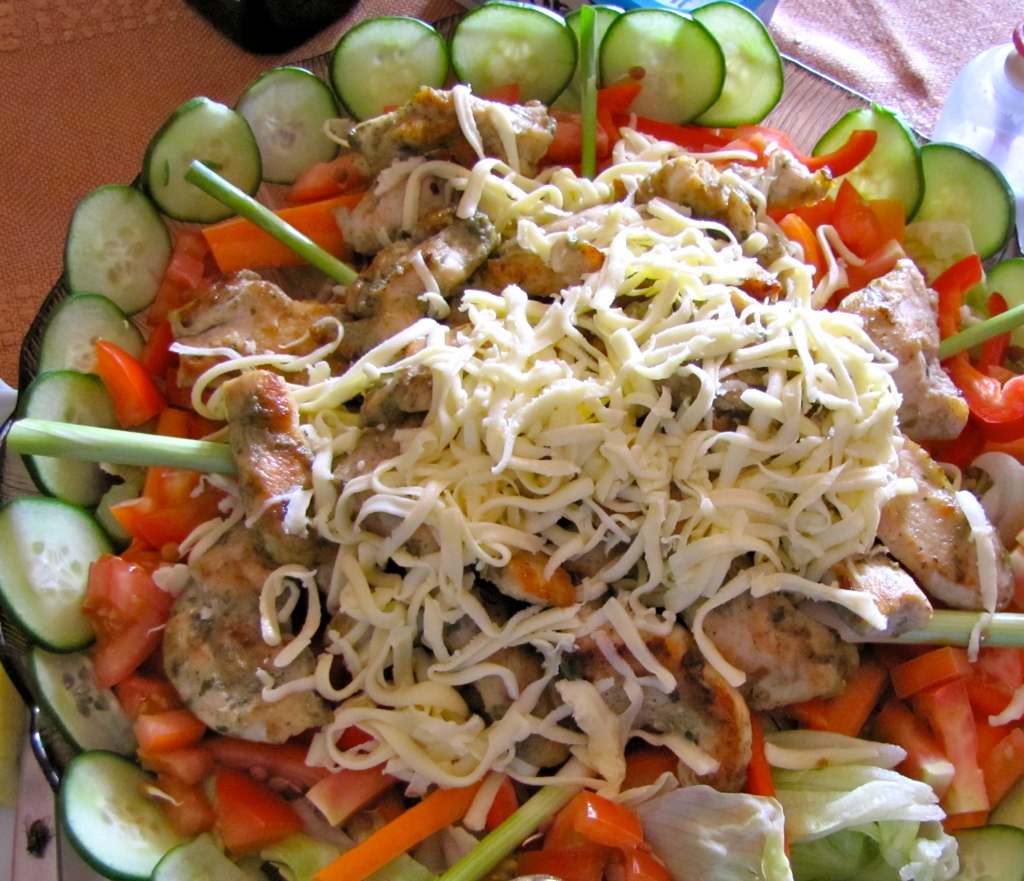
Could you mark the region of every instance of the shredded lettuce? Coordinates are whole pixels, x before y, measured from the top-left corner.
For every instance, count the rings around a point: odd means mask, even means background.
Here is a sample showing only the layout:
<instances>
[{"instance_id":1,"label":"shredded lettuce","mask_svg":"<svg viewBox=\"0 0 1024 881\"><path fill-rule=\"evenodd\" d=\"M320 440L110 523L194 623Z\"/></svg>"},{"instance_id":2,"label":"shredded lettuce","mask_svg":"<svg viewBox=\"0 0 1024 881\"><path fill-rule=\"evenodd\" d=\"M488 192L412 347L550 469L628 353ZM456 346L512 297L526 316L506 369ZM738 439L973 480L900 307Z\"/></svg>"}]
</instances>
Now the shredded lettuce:
<instances>
[{"instance_id":1,"label":"shredded lettuce","mask_svg":"<svg viewBox=\"0 0 1024 881\"><path fill-rule=\"evenodd\" d=\"M642 822L645 838L665 865L673 881L687 881L694 878L713 878L717 881L792 881L793 877L785 853L784 819L780 804L774 799L740 793L724 793L703 785L671 790L637 806L636 810Z\"/></svg>"},{"instance_id":2,"label":"shredded lettuce","mask_svg":"<svg viewBox=\"0 0 1024 881\"><path fill-rule=\"evenodd\" d=\"M907 253L921 269L930 284L944 270L962 258L976 252L972 236L968 227L958 221L918 221L907 226L904 246Z\"/></svg>"},{"instance_id":3,"label":"shredded lettuce","mask_svg":"<svg viewBox=\"0 0 1024 881\"><path fill-rule=\"evenodd\" d=\"M958 870L956 842L940 826L944 813L933 790L927 784L905 777L893 769L905 753L899 747L821 732L791 731L766 734L766 755L772 765L776 796L784 812L794 880L800 881L943 881L954 877Z\"/></svg>"}]
</instances>

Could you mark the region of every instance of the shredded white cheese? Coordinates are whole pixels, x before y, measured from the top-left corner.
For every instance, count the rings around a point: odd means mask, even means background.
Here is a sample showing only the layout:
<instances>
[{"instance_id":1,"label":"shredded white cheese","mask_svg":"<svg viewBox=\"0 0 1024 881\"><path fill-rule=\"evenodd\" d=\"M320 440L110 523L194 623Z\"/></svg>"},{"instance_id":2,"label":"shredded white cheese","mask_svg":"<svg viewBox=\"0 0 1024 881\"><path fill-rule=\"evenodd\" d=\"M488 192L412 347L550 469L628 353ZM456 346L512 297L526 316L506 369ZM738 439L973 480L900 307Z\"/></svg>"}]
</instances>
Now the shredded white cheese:
<instances>
[{"instance_id":1,"label":"shredded white cheese","mask_svg":"<svg viewBox=\"0 0 1024 881\"><path fill-rule=\"evenodd\" d=\"M787 254L776 263L782 294L760 301L744 290L764 272L724 226L697 220L662 198L643 206L615 199L672 154L673 148L628 132L611 167L591 182L563 169L527 180L510 165L484 158L471 169L428 161L403 168L411 189L428 173L459 192L459 216L484 211L506 238L545 257L571 233L550 224L584 210L570 236L603 255L599 269L549 300L532 299L513 284L500 291L465 290L453 332L440 307L334 376L319 368L325 349L303 360L231 357L196 384L197 410L218 406L201 398L216 378L258 364L302 372L308 382L292 387L314 455L312 491L293 506L306 514L306 528L338 546L336 561L327 573L283 572L263 588L263 620L268 642L277 645L284 588L304 591L310 611L305 624L276 657L283 664L312 643L314 607L333 616L315 674L288 688L313 688L336 705L334 719L315 736L310 757L325 764L354 768L383 765L417 792L431 785L463 786L499 769L525 781L541 779L516 751L533 734L564 745L597 775L602 790L615 794L624 776L623 747L630 737L658 737L698 774L712 773L719 762L682 736L637 731L632 725L647 688L671 694L675 677L648 650L644 633L664 633L680 613L694 613L693 633L707 660L733 685L743 680L702 633L706 611L742 591L784 590L843 604L877 626L874 604L824 583L831 565L872 545L894 458L898 401L889 360L869 341L858 317L813 308L825 289L812 290L810 270ZM547 556L550 570L585 556L595 563L568 607L528 606L499 624L480 600L482 574L528 552ZM430 373L433 403L422 424L394 430L396 450L359 463L352 460L366 431L348 408L381 383L414 369ZM587 632L619 675L630 710L613 714L598 683L560 677L560 664ZM469 707L458 689L487 679L508 698L502 715L489 722ZM499 653L527 648L541 669L539 677L523 683ZM456 89L456 109L470 145L483 155L468 96ZM339 748L336 735L355 725L373 738L355 749ZM413 264L432 309L440 295L425 266ZM639 668L623 661L599 628L614 631ZM468 622L476 634L456 648L447 634ZM342 660L350 678L338 687L329 676L335 658ZM543 697L554 687L563 702L546 710Z\"/></svg>"}]
</instances>

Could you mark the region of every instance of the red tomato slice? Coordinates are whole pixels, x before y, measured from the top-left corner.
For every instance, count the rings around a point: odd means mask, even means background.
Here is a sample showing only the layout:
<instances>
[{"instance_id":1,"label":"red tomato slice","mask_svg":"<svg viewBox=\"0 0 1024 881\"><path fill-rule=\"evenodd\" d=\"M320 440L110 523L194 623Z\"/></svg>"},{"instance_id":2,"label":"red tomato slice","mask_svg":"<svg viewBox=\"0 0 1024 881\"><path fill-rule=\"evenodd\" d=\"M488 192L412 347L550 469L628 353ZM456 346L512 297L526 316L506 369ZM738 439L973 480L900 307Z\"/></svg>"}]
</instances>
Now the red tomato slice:
<instances>
[{"instance_id":1,"label":"red tomato slice","mask_svg":"<svg viewBox=\"0 0 1024 881\"><path fill-rule=\"evenodd\" d=\"M173 596L158 586L148 571L113 555L105 555L91 565L83 611L92 620L96 634L96 642L91 652L97 683L102 688L111 687L121 682L137 669L158 646L174 600Z\"/></svg>"},{"instance_id":2,"label":"red tomato slice","mask_svg":"<svg viewBox=\"0 0 1024 881\"><path fill-rule=\"evenodd\" d=\"M180 836L191 838L213 829L216 815L214 808L202 787L190 784L170 776L157 776L156 789L165 795L160 802L171 824Z\"/></svg>"},{"instance_id":3,"label":"red tomato slice","mask_svg":"<svg viewBox=\"0 0 1024 881\"><path fill-rule=\"evenodd\" d=\"M585 791L580 793L561 811L548 835L546 844L556 848L573 847L579 843L572 832L591 844L628 851L640 844L643 839L643 831L638 817L627 808L595 793Z\"/></svg>"},{"instance_id":4,"label":"red tomato slice","mask_svg":"<svg viewBox=\"0 0 1024 881\"><path fill-rule=\"evenodd\" d=\"M200 783L212 772L214 765L210 752L201 745L154 753L150 753L140 749L138 753L139 760L143 767L165 777L172 777L184 783L192 785Z\"/></svg>"},{"instance_id":5,"label":"red tomato slice","mask_svg":"<svg viewBox=\"0 0 1024 881\"><path fill-rule=\"evenodd\" d=\"M215 826L227 849L234 854L248 853L273 844L303 829L303 821L293 806L271 789L244 773L230 769L223 769L217 772L214 785L215 797Z\"/></svg>"},{"instance_id":6,"label":"red tomato slice","mask_svg":"<svg viewBox=\"0 0 1024 881\"><path fill-rule=\"evenodd\" d=\"M383 772L381 768L342 769L333 773L313 785L305 795L332 826L340 825L382 793L397 783L397 779Z\"/></svg>"},{"instance_id":7,"label":"red tomato slice","mask_svg":"<svg viewBox=\"0 0 1024 881\"><path fill-rule=\"evenodd\" d=\"M181 708L168 710L156 713L139 715L134 722L133 729L141 751L156 753L176 750L194 745L200 741L206 732L206 725L188 710Z\"/></svg>"},{"instance_id":8,"label":"red tomato slice","mask_svg":"<svg viewBox=\"0 0 1024 881\"><path fill-rule=\"evenodd\" d=\"M920 692L913 697L912 704L915 710L926 719L937 736L946 755L953 764L955 769L952 781L943 801L943 806L949 814L972 814L989 810L990 806L983 774L979 765L977 729L965 681L957 679L940 686Z\"/></svg>"},{"instance_id":9,"label":"red tomato slice","mask_svg":"<svg viewBox=\"0 0 1024 881\"><path fill-rule=\"evenodd\" d=\"M142 714L151 714L179 708L183 705L179 695L168 680L145 676L133 673L115 686L114 691L119 703L127 715L133 719Z\"/></svg>"},{"instance_id":10,"label":"red tomato slice","mask_svg":"<svg viewBox=\"0 0 1024 881\"><path fill-rule=\"evenodd\" d=\"M545 849L525 852L518 857L517 870L521 875L528 876L536 875L557 877L563 881L602 881L609 854L602 850L582 848L562 849Z\"/></svg>"},{"instance_id":11,"label":"red tomato slice","mask_svg":"<svg viewBox=\"0 0 1024 881\"><path fill-rule=\"evenodd\" d=\"M498 826L512 815L519 806L519 801L513 780L505 775L486 816L485 828L492 830Z\"/></svg>"},{"instance_id":12,"label":"red tomato slice","mask_svg":"<svg viewBox=\"0 0 1024 881\"><path fill-rule=\"evenodd\" d=\"M95 344L96 354L96 371L113 399L116 419L122 427L135 427L157 416L167 406L163 395L153 378L140 361L116 345L103 340L97 340Z\"/></svg>"},{"instance_id":13,"label":"red tomato slice","mask_svg":"<svg viewBox=\"0 0 1024 881\"><path fill-rule=\"evenodd\" d=\"M664 864L649 851L637 848L627 854L625 861L625 881L670 881L670 876Z\"/></svg>"},{"instance_id":14,"label":"red tomato slice","mask_svg":"<svg viewBox=\"0 0 1024 881\"><path fill-rule=\"evenodd\" d=\"M258 743L234 737L221 736L209 739L205 744L218 764L231 768L253 773L272 782L276 779L304 789L309 788L330 775L326 768L306 765L307 748L300 743L292 742L281 744Z\"/></svg>"}]
</instances>

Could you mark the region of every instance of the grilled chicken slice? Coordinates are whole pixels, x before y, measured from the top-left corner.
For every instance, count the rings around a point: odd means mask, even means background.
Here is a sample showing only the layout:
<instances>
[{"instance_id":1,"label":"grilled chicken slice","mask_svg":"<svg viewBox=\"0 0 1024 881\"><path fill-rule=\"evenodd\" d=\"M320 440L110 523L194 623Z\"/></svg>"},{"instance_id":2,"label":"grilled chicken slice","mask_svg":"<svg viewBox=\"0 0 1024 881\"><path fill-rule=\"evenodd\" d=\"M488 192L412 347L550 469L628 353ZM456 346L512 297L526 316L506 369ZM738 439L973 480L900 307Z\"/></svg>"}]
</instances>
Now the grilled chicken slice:
<instances>
[{"instance_id":1,"label":"grilled chicken slice","mask_svg":"<svg viewBox=\"0 0 1024 881\"><path fill-rule=\"evenodd\" d=\"M358 124L349 135L349 144L365 158L372 177L397 160L415 156L449 159L470 167L480 157L464 133L458 115L455 90L438 90L424 86L408 102L390 113ZM522 105L504 105L474 97L467 92L463 94L482 145L484 155L499 158L525 175L532 177L553 139L555 123L545 107L535 102Z\"/></svg>"},{"instance_id":2,"label":"grilled chicken slice","mask_svg":"<svg viewBox=\"0 0 1024 881\"><path fill-rule=\"evenodd\" d=\"M740 693L726 682L705 660L689 632L677 624L667 636L643 633L645 647L676 679L676 688L668 694L653 686L643 685L643 703L634 723L635 728L655 733L680 735L717 760L720 766L710 774L700 778L681 766L679 771L683 784L705 783L723 791L737 791L743 787L751 753L751 732L749 710ZM565 679L584 679L596 684L612 683L601 693L612 712L623 713L630 707L623 675L607 658L591 635L578 639L575 650L563 657L562 672ZM605 631L606 640L635 673L644 676L647 672L625 646L621 637L609 629Z\"/></svg>"},{"instance_id":3,"label":"grilled chicken slice","mask_svg":"<svg viewBox=\"0 0 1024 881\"><path fill-rule=\"evenodd\" d=\"M914 577L929 596L948 606L959 609L981 609L985 608L979 550L988 557L987 562L995 571L995 608L1004 608L1014 591L1013 577L1003 548L994 530L990 536L974 537L971 525L944 471L922 448L912 441L906 439L898 457L896 477L913 479L917 486L916 492L895 496L882 507L877 536L888 550Z\"/></svg>"},{"instance_id":4,"label":"grilled chicken slice","mask_svg":"<svg viewBox=\"0 0 1024 881\"><path fill-rule=\"evenodd\" d=\"M285 380L278 375L264 370L254 370L242 374L226 383L223 390L228 424L228 439L237 465L239 488L246 512L246 522L253 531L253 539L273 561L281 564L296 563L313 566L328 556L329 548L308 533L304 526L300 530L289 525L288 513L291 505L303 506L302 492L311 488L312 451L300 429L298 412Z\"/></svg>"},{"instance_id":5,"label":"grilled chicken slice","mask_svg":"<svg viewBox=\"0 0 1024 881\"><path fill-rule=\"evenodd\" d=\"M969 409L961 394L940 365L938 354L940 339L937 322L937 295L929 288L913 261L902 259L890 272L841 300L838 309L862 316L866 331L876 344L893 355L899 363L892 376L902 397L899 413L900 426L905 435L915 441L953 439L959 437L968 419Z\"/></svg>"},{"instance_id":6,"label":"grilled chicken slice","mask_svg":"<svg viewBox=\"0 0 1024 881\"><path fill-rule=\"evenodd\" d=\"M489 220L482 214L465 220L457 220L433 235L415 245L400 241L380 251L365 272L343 291L343 301L346 314L345 333L338 350L343 358L354 360L426 316L430 308L423 295L431 289L431 282L421 273L428 273L436 285L440 296L446 298L455 294L498 244L498 236Z\"/></svg>"},{"instance_id":7,"label":"grilled chicken slice","mask_svg":"<svg viewBox=\"0 0 1024 881\"><path fill-rule=\"evenodd\" d=\"M748 675L746 681L739 689L751 709L759 711L771 710L808 699L834 696L842 691L849 676L857 669L858 653L854 646L843 641L835 631L802 612L788 596L778 592L758 597L745 593L708 612L704 620L704 631L728 662Z\"/></svg>"},{"instance_id":8,"label":"grilled chicken slice","mask_svg":"<svg viewBox=\"0 0 1024 881\"><path fill-rule=\"evenodd\" d=\"M500 291L509 285L516 285L532 297L551 297L572 285L578 284L583 276L601 269L604 261L604 253L588 243L566 237L554 243L547 261L535 252L519 247L513 247L486 262L474 282L483 289Z\"/></svg>"},{"instance_id":9,"label":"grilled chicken slice","mask_svg":"<svg viewBox=\"0 0 1024 881\"><path fill-rule=\"evenodd\" d=\"M176 600L163 637L163 653L166 672L187 707L214 731L260 742L282 742L310 728L325 724L331 716L323 699L309 691L293 692L274 702L264 701L258 670L266 671L276 687L312 675L315 659L308 649L283 669L272 664L279 649L264 642L261 631L260 608L261 587L272 570L247 529L237 526L190 565L191 581Z\"/></svg>"},{"instance_id":10,"label":"grilled chicken slice","mask_svg":"<svg viewBox=\"0 0 1024 881\"><path fill-rule=\"evenodd\" d=\"M336 338L343 311L340 305L292 299L277 286L251 271L241 271L219 281L170 316L175 340L193 348L226 348L243 355L286 352L300 357ZM222 358L217 355L193 355L181 354L178 381L184 387L190 387L200 374Z\"/></svg>"},{"instance_id":11,"label":"grilled chicken slice","mask_svg":"<svg viewBox=\"0 0 1024 881\"><path fill-rule=\"evenodd\" d=\"M732 167L734 171L752 184L765 195L768 210L788 210L818 202L828 194L831 184L831 177L823 169L812 172L789 152L785 150L775 150L769 156L767 164L763 168L737 165Z\"/></svg>"},{"instance_id":12,"label":"grilled chicken slice","mask_svg":"<svg viewBox=\"0 0 1024 881\"><path fill-rule=\"evenodd\" d=\"M420 183L412 202L413 209L410 217L406 217L408 178L400 175L387 190L370 189L355 208L341 208L335 214L347 247L360 254L373 255L392 242L404 238L421 238L424 230L430 226L433 214L449 205L451 198L437 178L427 176Z\"/></svg>"},{"instance_id":13,"label":"grilled chicken slice","mask_svg":"<svg viewBox=\"0 0 1024 881\"><path fill-rule=\"evenodd\" d=\"M484 676L460 688L460 692L473 711L492 723L503 718L513 705L518 695L510 694L504 681L496 676ZM530 685L546 676L541 655L533 646L518 644L499 648L488 656L486 661L513 672L519 696ZM560 766L570 755L566 745L534 733L516 744L516 754L519 759L536 768L550 768ZM445 628L444 642L452 653L469 645L482 634L479 626L467 615ZM504 597L496 596L491 592L478 590L477 595L492 621L500 627L512 617L515 608ZM549 682L543 689L530 713L541 720L559 706L560 698Z\"/></svg>"},{"instance_id":14,"label":"grilled chicken slice","mask_svg":"<svg viewBox=\"0 0 1024 881\"><path fill-rule=\"evenodd\" d=\"M844 607L836 607L838 614L847 626L862 636L879 635L894 637L906 632L925 628L931 617L932 607L927 597L910 574L888 555L880 551L865 555L850 557L832 567L839 588L866 593L888 622L885 630L877 631Z\"/></svg>"},{"instance_id":15,"label":"grilled chicken slice","mask_svg":"<svg viewBox=\"0 0 1024 881\"><path fill-rule=\"evenodd\" d=\"M719 223L726 227L742 242L757 230L757 217L750 195L741 187L727 183L723 178L722 172L708 161L689 156L681 156L667 162L641 180L634 195L634 204L641 205L659 197L690 209L694 217Z\"/></svg>"},{"instance_id":16,"label":"grilled chicken slice","mask_svg":"<svg viewBox=\"0 0 1024 881\"><path fill-rule=\"evenodd\" d=\"M682 156L671 160L640 181L634 196L634 202L639 205L659 197L689 209L694 218L719 223L732 232L738 242L743 243L756 232L761 232L767 240L755 255L757 261L766 271L778 259L787 253L788 246L786 238L774 224L760 223L755 205L756 196L748 192L739 180L732 180L710 162L690 156ZM750 295L763 299L779 290L778 282L767 273L755 280L761 292L749 291Z\"/></svg>"}]
</instances>

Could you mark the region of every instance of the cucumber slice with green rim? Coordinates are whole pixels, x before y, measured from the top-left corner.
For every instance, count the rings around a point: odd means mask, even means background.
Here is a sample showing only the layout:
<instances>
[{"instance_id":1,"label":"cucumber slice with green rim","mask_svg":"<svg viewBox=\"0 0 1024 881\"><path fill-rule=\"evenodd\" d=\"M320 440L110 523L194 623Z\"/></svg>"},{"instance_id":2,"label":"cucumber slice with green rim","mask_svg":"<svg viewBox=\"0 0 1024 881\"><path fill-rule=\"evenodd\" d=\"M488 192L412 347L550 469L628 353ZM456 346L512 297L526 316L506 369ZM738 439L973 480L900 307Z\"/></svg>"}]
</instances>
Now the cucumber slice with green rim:
<instances>
[{"instance_id":1,"label":"cucumber slice with green rim","mask_svg":"<svg viewBox=\"0 0 1024 881\"><path fill-rule=\"evenodd\" d=\"M45 708L68 738L79 750L104 749L124 755L133 755L137 746L131 720L120 706L112 690L99 688L96 684L91 660L86 652L52 653L34 645L29 654L29 667Z\"/></svg>"},{"instance_id":2,"label":"cucumber slice with green rim","mask_svg":"<svg viewBox=\"0 0 1024 881\"><path fill-rule=\"evenodd\" d=\"M715 127L730 127L761 122L776 105L782 96L784 79L781 55L763 23L752 11L729 0L718 0L692 10L693 17L707 28L718 43L725 55L725 79L721 94L711 107L694 120L697 124Z\"/></svg>"},{"instance_id":3,"label":"cucumber slice with green rim","mask_svg":"<svg viewBox=\"0 0 1024 881\"><path fill-rule=\"evenodd\" d=\"M446 82L449 66L448 49L443 37L430 25L417 19L404 16L378 16L361 22L350 29L339 39L330 57L329 73L332 86L347 111L358 121L381 115L387 108L403 104L423 86L439 88Z\"/></svg>"},{"instance_id":4,"label":"cucumber slice with green rim","mask_svg":"<svg viewBox=\"0 0 1024 881\"><path fill-rule=\"evenodd\" d=\"M467 13L456 26L450 40L451 64L459 80L470 85L476 94L485 96L490 91L512 84L518 84L521 101L537 100L550 105L570 82L577 65L578 50L576 37L561 16L542 7L499 0L492 0Z\"/></svg>"},{"instance_id":5,"label":"cucumber slice with green rim","mask_svg":"<svg viewBox=\"0 0 1024 881\"><path fill-rule=\"evenodd\" d=\"M270 182L289 184L294 182L300 174L314 164L331 160L337 154L339 145L324 133L324 124L339 115L339 108L331 88L310 70L294 66L284 66L269 70L256 79L241 95L235 108L248 122L259 147L263 179Z\"/></svg>"},{"instance_id":6,"label":"cucumber slice with green rim","mask_svg":"<svg viewBox=\"0 0 1024 881\"><path fill-rule=\"evenodd\" d=\"M138 498L142 495L146 472L144 468L132 466L118 466L113 477L115 481L102 496L94 512L95 517L101 527L119 551L130 544L132 537L112 514L110 510L116 504Z\"/></svg>"},{"instance_id":7,"label":"cucumber slice with green rim","mask_svg":"<svg viewBox=\"0 0 1024 881\"><path fill-rule=\"evenodd\" d=\"M150 141L144 155L142 177L143 185L160 210L170 217L180 220L207 223L231 216L232 210L185 179L185 174L193 160L201 161L247 194L254 195L262 180L260 150L253 132L245 118L234 109L205 97L196 97L180 105L158 130Z\"/></svg>"},{"instance_id":8,"label":"cucumber slice with green rim","mask_svg":"<svg viewBox=\"0 0 1024 881\"><path fill-rule=\"evenodd\" d=\"M1024 779L1021 779L1006 793L992 811L989 817L989 822L998 825L1010 825L1024 830Z\"/></svg>"},{"instance_id":9,"label":"cucumber slice with green rim","mask_svg":"<svg viewBox=\"0 0 1024 881\"><path fill-rule=\"evenodd\" d=\"M877 131L878 139L869 156L845 176L865 199L898 199L904 206L906 219L912 217L920 202L924 191L924 181L919 143L909 126L897 113L877 105L851 110L842 117L819 139L812 152L814 156L830 153L846 143L853 131L865 129Z\"/></svg>"},{"instance_id":10,"label":"cucumber slice with green rim","mask_svg":"<svg viewBox=\"0 0 1024 881\"><path fill-rule=\"evenodd\" d=\"M86 863L107 877L127 881L149 881L153 870L167 852L186 840L174 831L164 813L155 800L146 796L144 788L154 782L152 777L125 757L108 751L89 751L79 755L70 762L65 772L59 795L59 810L69 839Z\"/></svg>"},{"instance_id":11,"label":"cucumber slice with green rim","mask_svg":"<svg viewBox=\"0 0 1024 881\"><path fill-rule=\"evenodd\" d=\"M80 200L73 213L66 239L64 254L65 274L71 290L100 293L108 297L127 314L134 314L149 305L154 300L171 255L172 245L168 229L150 198L140 190L129 186L113 184L98 187Z\"/></svg>"},{"instance_id":12,"label":"cucumber slice with green rim","mask_svg":"<svg viewBox=\"0 0 1024 881\"><path fill-rule=\"evenodd\" d=\"M1024 830L1008 825L989 825L989 826L958 830L953 833L958 843L959 870L956 876L957 881L1022 881L1024 877Z\"/></svg>"},{"instance_id":13,"label":"cucumber slice with green rim","mask_svg":"<svg viewBox=\"0 0 1024 881\"><path fill-rule=\"evenodd\" d=\"M960 220L970 229L978 253L984 259L999 253L1006 245L1013 229L1015 212L1015 201L1013 192L1003 175L993 163L974 151L959 145L935 142L923 146L920 151L924 181L923 197L913 217L914 221Z\"/></svg>"},{"instance_id":14,"label":"cucumber slice with green rim","mask_svg":"<svg viewBox=\"0 0 1024 881\"><path fill-rule=\"evenodd\" d=\"M76 651L89 645L94 637L93 626L80 609L87 585L90 564L112 550L109 541L93 517L83 509L51 498L24 496L8 501L0 510L0 551L4 564L0 571L0 598L34 643L54 652Z\"/></svg>"},{"instance_id":15,"label":"cucumber slice with green rim","mask_svg":"<svg viewBox=\"0 0 1024 881\"><path fill-rule=\"evenodd\" d=\"M100 294L82 292L73 295L63 301L51 315L41 340L38 370L44 372L59 370L72 370L84 373L94 373L96 363L95 342L100 339L113 343L137 358L144 348L144 337L137 327L131 323L123 311L109 298Z\"/></svg>"},{"instance_id":16,"label":"cucumber slice with green rim","mask_svg":"<svg viewBox=\"0 0 1024 881\"><path fill-rule=\"evenodd\" d=\"M611 24L600 45L599 64L601 82L608 84L625 78L638 68L644 69L643 88L630 109L639 116L675 124L690 122L708 110L720 96L725 80L725 57L718 43L707 28L691 16L670 9L636 8L627 11Z\"/></svg>"},{"instance_id":17,"label":"cucumber slice with green rim","mask_svg":"<svg viewBox=\"0 0 1024 881\"><path fill-rule=\"evenodd\" d=\"M580 109L582 97L581 66L578 60L572 79L566 88L554 103L554 107L576 111ZM607 5L592 6L594 14L594 26L595 38L598 48L612 22L625 11L619 7ZM577 48L579 54L582 50L580 43L580 13L578 7L566 15L565 20L577 40Z\"/></svg>"},{"instance_id":18,"label":"cucumber slice with green rim","mask_svg":"<svg viewBox=\"0 0 1024 881\"><path fill-rule=\"evenodd\" d=\"M1009 308L1024 304L1024 257L1014 257L1000 262L987 272L984 286L987 294L998 293L1003 296ZM1024 348L1024 326L1020 326L1011 331L1011 340L1014 345Z\"/></svg>"},{"instance_id":19,"label":"cucumber slice with green rim","mask_svg":"<svg viewBox=\"0 0 1024 881\"><path fill-rule=\"evenodd\" d=\"M168 851L155 866L150 881L258 881L265 881L267 876L261 873L254 875L242 868L231 860L216 843L210 834L202 834L193 840L180 844Z\"/></svg>"},{"instance_id":20,"label":"cucumber slice with green rim","mask_svg":"<svg viewBox=\"0 0 1024 881\"><path fill-rule=\"evenodd\" d=\"M21 416L85 425L113 428L118 427L112 399L98 376L69 370L61 370L38 374L21 397ZM76 505L94 508L112 481L98 463L68 458L33 455L24 455L26 467L40 491Z\"/></svg>"}]
</instances>

